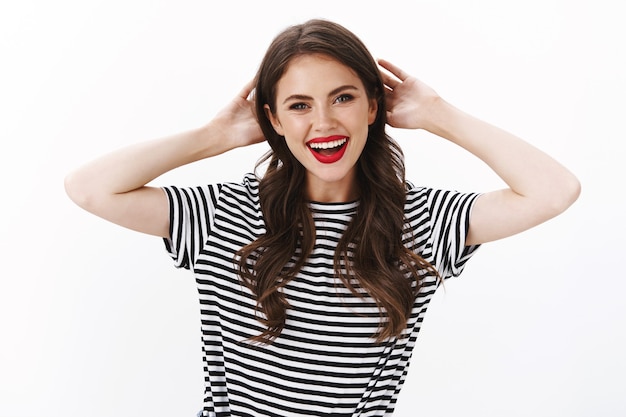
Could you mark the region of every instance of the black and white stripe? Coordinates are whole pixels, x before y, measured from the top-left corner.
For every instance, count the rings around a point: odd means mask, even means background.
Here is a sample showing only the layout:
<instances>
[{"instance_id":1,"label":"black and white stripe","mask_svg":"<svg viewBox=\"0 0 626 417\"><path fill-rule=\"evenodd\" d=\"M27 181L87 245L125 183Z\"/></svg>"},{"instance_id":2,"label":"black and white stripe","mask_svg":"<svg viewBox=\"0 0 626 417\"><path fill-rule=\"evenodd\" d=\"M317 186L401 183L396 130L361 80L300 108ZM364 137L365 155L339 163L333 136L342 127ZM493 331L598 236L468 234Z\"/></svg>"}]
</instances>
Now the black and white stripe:
<instances>
[{"instance_id":1,"label":"black and white stripe","mask_svg":"<svg viewBox=\"0 0 626 417\"><path fill-rule=\"evenodd\" d=\"M373 299L356 297L335 278L333 268L333 252L342 233L356 211L358 203L310 203L317 234L314 250L297 277L285 286L284 291L290 304L285 329L271 345L252 344L247 340L264 330L256 316L254 296L241 283L236 273L235 254L238 249L254 240L265 231L258 196L258 180L250 173L241 184L228 183L194 188L164 187L170 202L170 239L165 240L166 247L178 267L193 269L200 297L205 385L204 416L376 416L391 415L404 380L413 348L429 302L438 285L434 278L425 278L403 336L377 345L372 336L379 328L380 314ZM405 213L411 232L404 236L405 244L433 264L444 278L459 275L477 247L464 247L471 206L478 195L413 187L408 191Z\"/></svg>"}]
</instances>

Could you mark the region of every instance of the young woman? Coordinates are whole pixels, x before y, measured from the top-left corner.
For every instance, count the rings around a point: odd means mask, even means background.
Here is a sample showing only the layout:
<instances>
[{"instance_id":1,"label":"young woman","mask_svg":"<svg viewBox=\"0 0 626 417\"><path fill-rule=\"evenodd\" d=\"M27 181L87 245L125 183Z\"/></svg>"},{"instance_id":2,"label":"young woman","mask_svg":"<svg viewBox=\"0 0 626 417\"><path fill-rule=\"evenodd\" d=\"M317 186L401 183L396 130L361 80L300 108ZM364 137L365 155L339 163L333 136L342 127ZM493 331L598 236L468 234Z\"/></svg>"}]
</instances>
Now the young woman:
<instances>
[{"instance_id":1,"label":"young woman","mask_svg":"<svg viewBox=\"0 0 626 417\"><path fill-rule=\"evenodd\" d=\"M341 26L319 19L285 29L271 44L253 81L206 126L174 136L137 145L101 157L66 177L66 192L81 207L119 225L165 238L165 245L177 266L194 270L200 298L206 388L202 416L293 416L300 415L366 416L391 415L405 377L413 347L430 299L441 280L459 275L479 244L513 235L558 215L576 200L580 187L576 178L555 160L515 136L468 115L445 101L427 86L387 61L375 62L359 38ZM413 186L404 179L404 157L399 147L385 132L386 123L397 128L425 129L462 147L487 163L509 188L482 194L463 193ZM241 183L221 183L190 188L145 186L148 182L177 167L265 140L271 145L262 179L248 173Z\"/></svg>"}]
</instances>

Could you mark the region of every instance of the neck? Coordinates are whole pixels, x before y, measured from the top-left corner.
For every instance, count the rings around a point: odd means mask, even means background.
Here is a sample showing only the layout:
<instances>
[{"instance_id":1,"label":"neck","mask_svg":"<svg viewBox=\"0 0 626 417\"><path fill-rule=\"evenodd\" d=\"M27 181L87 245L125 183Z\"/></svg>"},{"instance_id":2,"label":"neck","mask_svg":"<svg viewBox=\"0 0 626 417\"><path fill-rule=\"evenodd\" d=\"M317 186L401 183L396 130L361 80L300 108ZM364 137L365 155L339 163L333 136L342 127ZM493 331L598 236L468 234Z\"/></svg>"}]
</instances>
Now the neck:
<instances>
[{"instance_id":1,"label":"neck","mask_svg":"<svg viewBox=\"0 0 626 417\"><path fill-rule=\"evenodd\" d=\"M308 178L306 185L306 195L308 200L323 203L337 203L356 201L360 195L359 188L355 179L332 182L325 182Z\"/></svg>"}]
</instances>

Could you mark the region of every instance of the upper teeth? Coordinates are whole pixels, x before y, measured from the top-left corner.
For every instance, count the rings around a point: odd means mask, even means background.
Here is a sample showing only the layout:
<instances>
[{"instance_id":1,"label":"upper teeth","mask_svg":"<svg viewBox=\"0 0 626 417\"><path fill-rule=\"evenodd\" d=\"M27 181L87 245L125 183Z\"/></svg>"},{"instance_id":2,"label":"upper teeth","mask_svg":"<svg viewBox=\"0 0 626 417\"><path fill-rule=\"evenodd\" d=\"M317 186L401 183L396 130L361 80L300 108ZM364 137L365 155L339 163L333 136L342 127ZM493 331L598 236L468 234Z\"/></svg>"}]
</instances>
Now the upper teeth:
<instances>
[{"instance_id":1,"label":"upper teeth","mask_svg":"<svg viewBox=\"0 0 626 417\"><path fill-rule=\"evenodd\" d=\"M337 140L325 142L314 142L310 144L310 147L314 149L327 149L337 147L342 145L347 142L347 138L343 138Z\"/></svg>"}]
</instances>

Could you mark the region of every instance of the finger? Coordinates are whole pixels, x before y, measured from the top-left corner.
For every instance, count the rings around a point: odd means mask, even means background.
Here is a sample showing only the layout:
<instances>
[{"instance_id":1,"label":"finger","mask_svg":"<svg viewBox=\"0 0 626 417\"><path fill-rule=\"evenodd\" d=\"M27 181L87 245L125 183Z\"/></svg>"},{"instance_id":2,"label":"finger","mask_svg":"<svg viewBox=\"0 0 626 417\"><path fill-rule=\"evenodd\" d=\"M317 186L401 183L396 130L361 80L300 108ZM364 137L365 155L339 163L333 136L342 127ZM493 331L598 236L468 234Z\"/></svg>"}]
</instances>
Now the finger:
<instances>
[{"instance_id":1,"label":"finger","mask_svg":"<svg viewBox=\"0 0 626 417\"><path fill-rule=\"evenodd\" d=\"M400 82L396 79L391 77L391 76L384 72L380 71L380 74L384 85L389 88L392 89L396 87Z\"/></svg>"},{"instance_id":2,"label":"finger","mask_svg":"<svg viewBox=\"0 0 626 417\"><path fill-rule=\"evenodd\" d=\"M385 86L392 90L399 86L402 82L402 81L398 79L395 75L391 75L389 71L385 67L381 66L381 68L379 71L380 74L382 79ZM379 60L385 62L387 61Z\"/></svg>"},{"instance_id":3,"label":"finger","mask_svg":"<svg viewBox=\"0 0 626 417\"><path fill-rule=\"evenodd\" d=\"M238 97L243 99L245 100L252 99L253 97L253 92L255 85L255 80L253 79L248 81L238 94Z\"/></svg>"},{"instance_id":4,"label":"finger","mask_svg":"<svg viewBox=\"0 0 626 417\"><path fill-rule=\"evenodd\" d=\"M380 66L388 71L392 74L396 76L400 81L405 81L409 76L410 75L395 65L383 59L378 59L378 63Z\"/></svg>"}]
</instances>

